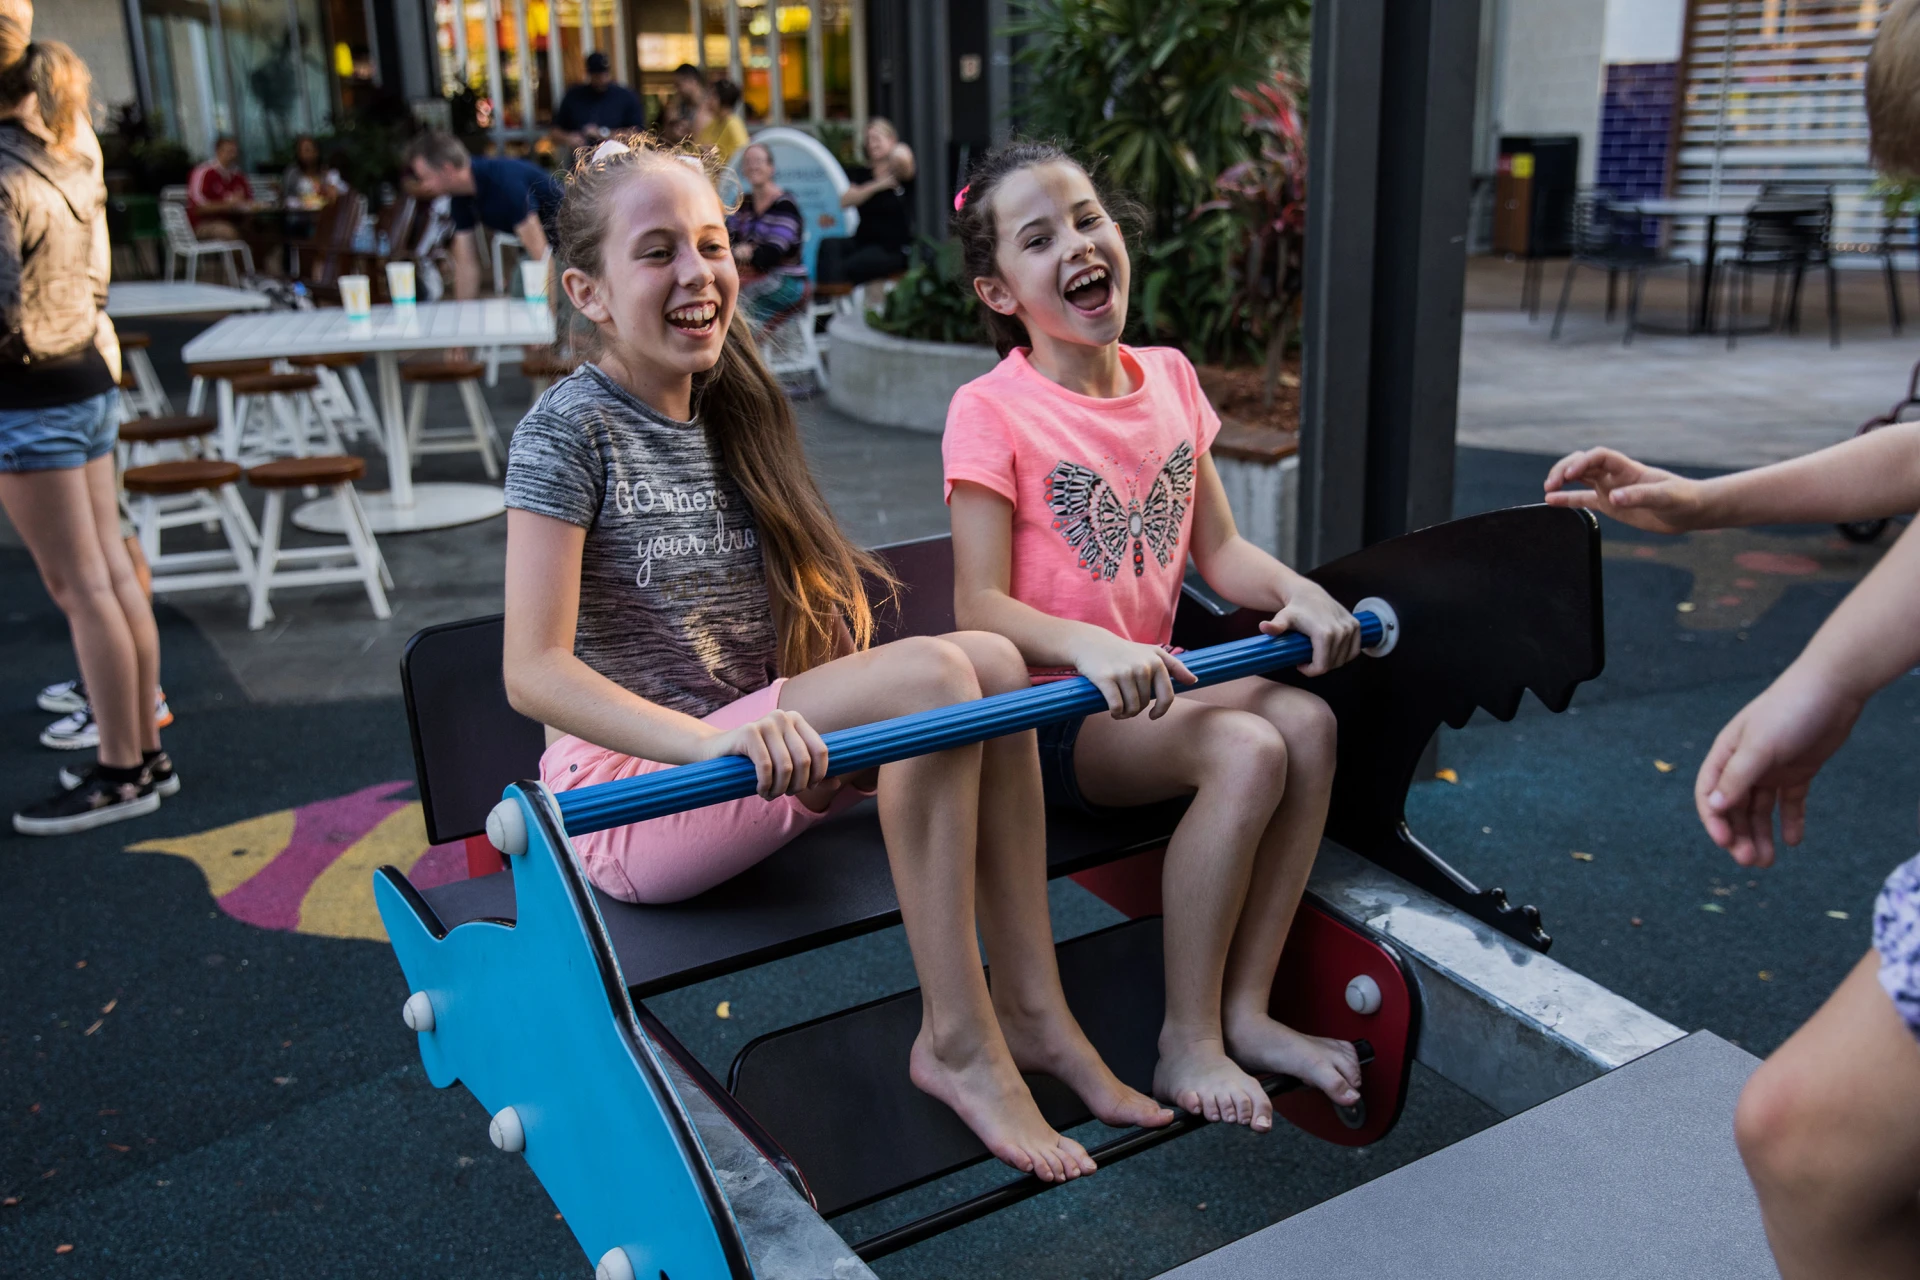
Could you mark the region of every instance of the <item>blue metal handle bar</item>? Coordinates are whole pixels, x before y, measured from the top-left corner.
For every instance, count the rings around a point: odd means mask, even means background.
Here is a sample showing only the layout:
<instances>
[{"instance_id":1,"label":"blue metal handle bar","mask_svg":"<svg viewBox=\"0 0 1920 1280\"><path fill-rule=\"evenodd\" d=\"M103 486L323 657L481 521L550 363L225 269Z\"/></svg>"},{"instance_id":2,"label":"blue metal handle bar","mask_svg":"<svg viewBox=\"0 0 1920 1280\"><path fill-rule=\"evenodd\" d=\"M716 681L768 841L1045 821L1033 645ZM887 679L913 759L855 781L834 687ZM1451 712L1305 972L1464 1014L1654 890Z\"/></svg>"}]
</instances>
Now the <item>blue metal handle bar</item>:
<instances>
[{"instance_id":1,"label":"blue metal handle bar","mask_svg":"<svg viewBox=\"0 0 1920 1280\"><path fill-rule=\"evenodd\" d=\"M1069 679L823 734L833 775L851 774L891 762L1020 732L1065 719L1107 710L1106 699L1089 679ZM755 767L745 756L727 756L559 793L557 799L568 834L581 835L753 795L758 788ZM1181 691L1310 662L1313 648L1307 637L1290 632L1279 637L1261 635L1183 654L1180 659L1199 680L1196 685L1175 685ZM1387 629L1376 612L1356 611L1365 649L1382 644Z\"/></svg>"}]
</instances>

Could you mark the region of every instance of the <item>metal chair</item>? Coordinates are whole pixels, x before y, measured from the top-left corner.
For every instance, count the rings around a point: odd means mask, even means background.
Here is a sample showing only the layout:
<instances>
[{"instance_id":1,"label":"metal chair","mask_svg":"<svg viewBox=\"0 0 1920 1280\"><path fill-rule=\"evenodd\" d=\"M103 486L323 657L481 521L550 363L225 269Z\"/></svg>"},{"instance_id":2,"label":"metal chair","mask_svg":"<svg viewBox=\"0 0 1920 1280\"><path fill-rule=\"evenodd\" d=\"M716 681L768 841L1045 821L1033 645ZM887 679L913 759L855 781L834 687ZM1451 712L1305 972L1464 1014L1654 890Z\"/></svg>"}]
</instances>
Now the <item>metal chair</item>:
<instances>
[{"instance_id":1,"label":"metal chair","mask_svg":"<svg viewBox=\"0 0 1920 1280\"><path fill-rule=\"evenodd\" d=\"M1574 203L1571 241L1572 247L1550 333L1550 341L1560 337L1576 272L1581 266L1607 272L1606 320L1611 321L1617 305L1617 283L1622 272L1628 276L1628 301L1623 345L1630 344L1637 327L1639 306L1646 272L1678 266L1686 271L1688 298L1694 293L1693 265L1647 243L1639 216L1616 211L1607 192L1591 190L1580 193Z\"/></svg>"},{"instance_id":2,"label":"metal chair","mask_svg":"<svg viewBox=\"0 0 1920 1280\"><path fill-rule=\"evenodd\" d=\"M1902 207L1884 210L1878 242L1836 242L1830 245L1831 254L1879 258L1881 263L1886 287L1890 328L1893 336L1901 336L1904 318L1898 272L1895 264L1896 240L1905 211Z\"/></svg>"},{"instance_id":3,"label":"metal chair","mask_svg":"<svg viewBox=\"0 0 1920 1280\"><path fill-rule=\"evenodd\" d=\"M1797 331L1800 290L1808 266L1823 268L1826 274L1830 346L1839 346L1839 321L1836 274L1829 242L1834 207L1830 197L1765 190L1745 217L1740 244L1734 254L1717 261L1731 309L1727 322L1728 345L1731 350L1741 332ZM1767 325L1742 328L1742 324L1754 277L1763 272L1772 274L1774 286Z\"/></svg>"},{"instance_id":4,"label":"metal chair","mask_svg":"<svg viewBox=\"0 0 1920 1280\"><path fill-rule=\"evenodd\" d=\"M235 254L244 264L246 276L253 276L255 269L250 247L242 240L201 240L196 235L184 204L163 200L160 206L160 217L165 236L165 277L170 283L174 278L175 262L178 257L186 260L186 280L190 283L197 280L199 259L204 256L214 256L222 258L226 266L230 284L239 285L242 278L235 265Z\"/></svg>"}]
</instances>

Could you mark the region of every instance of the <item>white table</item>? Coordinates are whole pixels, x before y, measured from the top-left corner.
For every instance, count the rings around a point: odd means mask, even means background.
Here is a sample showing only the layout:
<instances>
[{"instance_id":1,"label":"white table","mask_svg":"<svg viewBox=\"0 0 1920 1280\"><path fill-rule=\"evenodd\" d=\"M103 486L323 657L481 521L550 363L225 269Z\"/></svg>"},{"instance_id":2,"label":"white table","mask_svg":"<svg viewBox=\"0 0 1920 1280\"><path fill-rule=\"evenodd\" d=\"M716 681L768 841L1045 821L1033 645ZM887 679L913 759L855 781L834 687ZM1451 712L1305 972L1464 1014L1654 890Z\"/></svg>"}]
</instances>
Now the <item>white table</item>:
<instances>
[{"instance_id":1,"label":"white table","mask_svg":"<svg viewBox=\"0 0 1920 1280\"><path fill-rule=\"evenodd\" d=\"M1624 202L1610 201L1608 206L1617 211L1646 217L1667 218L1698 217L1705 222L1701 291L1695 314L1690 320L1690 332L1705 333L1711 329L1711 303L1715 269L1717 222L1721 217L1744 217L1756 203L1753 197L1729 198L1699 197L1659 197Z\"/></svg>"},{"instance_id":2,"label":"white table","mask_svg":"<svg viewBox=\"0 0 1920 1280\"><path fill-rule=\"evenodd\" d=\"M339 308L229 317L187 343L182 354L186 361L281 359L296 356L366 352L377 359L379 407L386 433L390 491L362 495L369 521L377 533L407 532L449 527L492 517L505 509L502 489L487 485L438 483L414 485L399 364L402 354L453 347L552 345L555 335L552 317L545 304L499 298L458 302L425 303L412 307L375 306L369 320L350 321ZM327 499L295 513L295 523L315 531L339 533L335 503Z\"/></svg>"},{"instance_id":3,"label":"white table","mask_svg":"<svg viewBox=\"0 0 1920 1280\"><path fill-rule=\"evenodd\" d=\"M248 290L210 284L130 281L111 283L106 312L114 320L176 316L207 315L264 310L271 304L265 295Z\"/></svg>"}]
</instances>

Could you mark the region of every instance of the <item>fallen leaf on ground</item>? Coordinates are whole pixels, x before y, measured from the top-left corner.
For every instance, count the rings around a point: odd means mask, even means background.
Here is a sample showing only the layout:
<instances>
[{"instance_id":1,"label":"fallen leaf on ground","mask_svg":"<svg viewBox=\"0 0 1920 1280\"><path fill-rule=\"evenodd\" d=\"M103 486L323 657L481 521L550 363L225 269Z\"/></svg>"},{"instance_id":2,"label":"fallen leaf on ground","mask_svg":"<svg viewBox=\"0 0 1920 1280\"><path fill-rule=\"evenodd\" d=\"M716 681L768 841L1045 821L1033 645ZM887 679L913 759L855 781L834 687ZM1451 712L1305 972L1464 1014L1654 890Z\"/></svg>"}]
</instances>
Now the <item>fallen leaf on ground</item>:
<instances>
[{"instance_id":1,"label":"fallen leaf on ground","mask_svg":"<svg viewBox=\"0 0 1920 1280\"><path fill-rule=\"evenodd\" d=\"M91 1036L101 1028L104 1023L104 1019L97 1020L83 1031L83 1036Z\"/></svg>"},{"instance_id":2,"label":"fallen leaf on ground","mask_svg":"<svg viewBox=\"0 0 1920 1280\"><path fill-rule=\"evenodd\" d=\"M1849 913L1845 911L1833 910L1829 910L1824 913L1829 918L1840 920L1845 920L1849 919Z\"/></svg>"},{"instance_id":3,"label":"fallen leaf on ground","mask_svg":"<svg viewBox=\"0 0 1920 1280\"><path fill-rule=\"evenodd\" d=\"M28 1108L29 1114L37 1114L41 1109L41 1104L35 1103Z\"/></svg>"},{"instance_id":4,"label":"fallen leaf on ground","mask_svg":"<svg viewBox=\"0 0 1920 1280\"><path fill-rule=\"evenodd\" d=\"M1199 1202L1196 1206L1197 1209L1203 1211L1207 1209L1207 1202Z\"/></svg>"},{"instance_id":5,"label":"fallen leaf on ground","mask_svg":"<svg viewBox=\"0 0 1920 1280\"><path fill-rule=\"evenodd\" d=\"M1691 601L1679 603L1676 607L1676 611L1682 613L1690 613L1694 611L1696 607Z\"/></svg>"},{"instance_id":6,"label":"fallen leaf on ground","mask_svg":"<svg viewBox=\"0 0 1920 1280\"><path fill-rule=\"evenodd\" d=\"M723 1019L730 1019L730 1001L720 1001L716 1007L715 1012L716 1017Z\"/></svg>"},{"instance_id":7,"label":"fallen leaf on ground","mask_svg":"<svg viewBox=\"0 0 1920 1280\"><path fill-rule=\"evenodd\" d=\"M110 1014L117 1005L117 998L109 1001L100 1011L102 1015Z\"/></svg>"},{"instance_id":8,"label":"fallen leaf on ground","mask_svg":"<svg viewBox=\"0 0 1920 1280\"><path fill-rule=\"evenodd\" d=\"M1634 927L1641 927L1643 922L1641 918L1637 917L1630 917L1630 925Z\"/></svg>"},{"instance_id":9,"label":"fallen leaf on ground","mask_svg":"<svg viewBox=\"0 0 1920 1280\"><path fill-rule=\"evenodd\" d=\"M280 1047L284 1049L292 1047L293 1042L290 1040L286 1040L282 1042Z\"/></svg>"},{"instance_id":10,"label":"fallen leaf on ground","mask_svg":"<svg viewBox=\"0 0 1920 1280\"><path fill-rule=\"evenodd\" d=\"M274 1084L278 1086L285 1086L295 1082L297 1078L289 1076L277 1076L272 1078Z\"/></svg>"},{"instance_id":11,"label":"fallen leaf on ground","mask_svg":"<svg viewBox=\"0 0 1920 1280\"><path fill-rule=\"evenodd\" d=\"M0 1207L16 1207L19 1203L19 1197L15 1196L11 1196L0 1200Z\"/></svg>"},{"instance_id":12,"label":"fallen leaf on ground","mask_svg":"<svg viewBox=\"0 0 1920 1280\"><path fill-rule=\"evenodd\" d=\"M76 970L87 968L87 961L83 959L76 962L74 966Z\"/></svg>"},{"instance_id":13,"label":"fallen leaf on ground","mask_svg":"<svg viewBox=\"0 0 1920 1280\"><path fill-rule=\"evenodd\" d=\"M456 1159L456 1166L460 1168L464 1168L472 1166L475 1162L473 1157L463 1155Z\"/></svg>"},{"instance_id":14,"label":"fallen leaf on ground","mask_svg":"<svg viewBox=\"0 0 1920 1280\"><path fill-rule=\"evenodd\" d=\"M1701 905L1700 910L1715 913L1725 913L1725 908L1719 904L1710 902Z\"/></svg>"},{"instance_id":15,"label":"fallen leaf on ground","mask_svg":"<svg viewBox=\"0 0 1920 1280\"><path fill-rule=\"evenodd\" d=\"M1721 897L1731 896L1733 889L1729 887L1721 886L1713 888L1711 892L1716 896Z\"/></svg>"},{"instance_id":16,"label":"fallen leaf on ground","mask_svg":"<svg viewBox=\"0 0 1920 1280\"><path fill-rule=\"evenodd\" d=\"M1570 855L1573 859L1585 862L1592 862L1595 858L1590 852L1577 851L1571 851Z\"/></svg>"},{"instance_id":17,"label":"fallen leaf on ground","mask_svg":"<svg viewBox=\"0 0 1920 1280\"><path fill-rule=\"evenodd\" d=\"M119 1152L125 1153L131 1151L131 1147L116 1143L108 1143L109 1148Z\"/></svg>"},{"instance_id":18,"label":"fallen leaf on ground","mask_svg":"<svg viewBox=\"0 0 1920 1280\"><path fill-rule=\"evenodd\" d=\"M1653 763L1656 770L1662 773L1669 773L1673 771L1675 766L1668 762L1656 759Z\"/></svg>"},{"instance_id":19,"label":"fallen leaf on ground","mask_svg":"<svg viewBox=\"0 0 1920 1280\"><path fill-rule=\"evenodd\" d=\"M57 1173L57 1168L51 1168L41 1175L42 1180L52 1179Z\"/></svg>"},{"instance_id":20,"label":"fallen leaf on ground","mask_svg":"<svg viewBox=\"0 0 1920 1280\"><path fill-rule=\"evenodd\" d=\"M1458 775L1456 771L1450 768L1444 768L1437 771L1434 776L1438 780L1452 784L1458 784Z\"/></svg>"},{"instance_id":21,"label":"fallen leaf on ground","mask_svg":"<svg viewBox=\"0 0 1920 1280\"><path fill-rule=\"evenodd\" d=\"M1773 976L1772 972L1767 970L1762 970L1757 973L1760 981L1771 981Z\"/></svg>"},{"instance_id":22,"label":"fallen leaf on ground","mask_svg":"<svg viewBox=\"0 0 1920 1280\"><path fill-rule=\"evenodd\" d=\"M1492 830L1491 826L1483 826L1481 830L1483 834L1491 834Z\"/></svg>"},{"instance_id":23,"label":"fallen leaf on ground","mask_svg":"<svg viewBox=\"0 0 1920 1280\"><path fill-rule=\"evenodd\" d=\"M74 1247L71 1243L63 1243L55 1247L55 1251L57 1255L64 1255L73 1251Z\"/></svg>"},{"instance_id":24,"label":"fallen leaf on ground","mask_svg":"<svg viewBox=\"0 0 1920 1280\"><path fill-rule=\"evenodd\" d=\"M154 1186L163 1188L170 1185L170 1180L161 1179L156 1181Z\"/></svg>"}]
</instances>

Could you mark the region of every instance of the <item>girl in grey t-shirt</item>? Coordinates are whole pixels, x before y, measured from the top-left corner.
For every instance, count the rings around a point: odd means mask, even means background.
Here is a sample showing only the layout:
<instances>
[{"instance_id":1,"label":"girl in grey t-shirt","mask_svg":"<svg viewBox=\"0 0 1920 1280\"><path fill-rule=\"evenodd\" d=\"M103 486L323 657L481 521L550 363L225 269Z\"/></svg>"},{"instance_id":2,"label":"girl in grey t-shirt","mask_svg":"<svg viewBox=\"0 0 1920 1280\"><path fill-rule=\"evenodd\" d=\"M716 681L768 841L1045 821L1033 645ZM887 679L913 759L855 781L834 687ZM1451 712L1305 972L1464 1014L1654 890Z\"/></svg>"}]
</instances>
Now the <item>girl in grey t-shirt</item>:
<instances>
[{"instance_id":1,"label":"girl in grey t-shirt","mask_svg":"<svg viewBox=\"0 0 1920 1280\"><path fill-rule=\"evenodd\" d=\"M541 778L556 791L730 754L754 761L760 795L573 840L589 875L605 892L631 901L674 902L729 878L877 786L880 816L923 997L923 1024L908 1064L915 1083L952 1107L998 1158L1050 1182L1093 1171L1085 1149L1046 1124L1019 1072L1040 1069L1071 1085L1101 1119L1119 1126L1168 1124L1173 1114L1118 1081L1070 1015L1058 981L1047 909L1043 804L1035 736L1029 733L887 765L868 777L834 778L820 733L1025 686L1025 663L1008 641L982 633L913 638L868 649L874 624L860 576L881 568L841 533L808 472L790 407L760 361L736 309L739 283L708 158L663 152L638 136L605 143L575 168L557 221L563 288L585 327L592 363L551 389L516 431L509 457L505 680L513 706L549 725ZM996 980L989 995L976 938L975 904Z\"/></svg>"}]
</instances>

